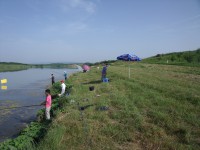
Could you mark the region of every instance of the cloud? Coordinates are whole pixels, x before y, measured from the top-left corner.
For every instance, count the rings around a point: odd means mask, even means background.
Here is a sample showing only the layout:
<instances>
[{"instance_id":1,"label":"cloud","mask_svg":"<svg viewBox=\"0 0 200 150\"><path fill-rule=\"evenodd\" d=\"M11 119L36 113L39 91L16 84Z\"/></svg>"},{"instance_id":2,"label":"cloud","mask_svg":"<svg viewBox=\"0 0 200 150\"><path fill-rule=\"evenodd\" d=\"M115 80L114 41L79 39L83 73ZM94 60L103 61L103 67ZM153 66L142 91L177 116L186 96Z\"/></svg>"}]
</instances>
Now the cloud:
<instances>
[{"instance_id":1,"label":"cloud","mask_svg":"<svg viewBox=\"0 0 200 150\"><path fill-rule=\"evenodd\" d=\"M87 0L61 0L61 6L62 10L67 11L71 9L81 9L87 12L88 13L93 14L96 10L96 4L94 2Z\"/></svg>"}]
</instances>

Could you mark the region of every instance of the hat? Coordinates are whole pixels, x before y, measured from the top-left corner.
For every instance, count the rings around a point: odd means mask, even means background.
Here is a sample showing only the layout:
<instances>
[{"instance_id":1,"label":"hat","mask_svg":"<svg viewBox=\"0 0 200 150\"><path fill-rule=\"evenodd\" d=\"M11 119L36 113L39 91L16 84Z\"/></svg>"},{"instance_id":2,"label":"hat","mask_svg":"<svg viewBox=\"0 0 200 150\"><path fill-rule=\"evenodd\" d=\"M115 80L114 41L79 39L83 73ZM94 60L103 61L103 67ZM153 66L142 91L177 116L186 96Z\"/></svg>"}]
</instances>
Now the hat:
<instances>
[{"instance_id":1,"label":"hat","mask_svg":"<svg viewBox=\"0 0 200 150\"><path fill-rule=\"evenodd\" d=\"M64 80L59 81L62 83L64 83Z\"/></svg>"}]
</instances>

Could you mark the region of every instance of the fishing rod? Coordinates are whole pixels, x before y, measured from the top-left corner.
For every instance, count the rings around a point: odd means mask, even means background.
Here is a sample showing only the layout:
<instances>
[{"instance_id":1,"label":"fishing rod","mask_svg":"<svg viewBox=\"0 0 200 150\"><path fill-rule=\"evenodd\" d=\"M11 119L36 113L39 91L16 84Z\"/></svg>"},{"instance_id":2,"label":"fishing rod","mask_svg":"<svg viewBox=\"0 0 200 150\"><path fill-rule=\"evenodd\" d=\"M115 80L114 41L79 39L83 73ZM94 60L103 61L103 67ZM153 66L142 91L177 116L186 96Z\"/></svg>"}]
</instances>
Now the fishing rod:
<instances>
[{"instance_id":1,"label":"fishing rod","mask_svg":"<svg viewBox=\"0 0 200 150\"><path fill-rule=\"evenodd\" d=\"M13 109L22 108L29 107L42 106L41 104L37 105L32 105L22 106L12 107L4 108L0 108L0 110L6 110Z\"/></svg>"},{"instance_id":2,"label":"fishing rod","mask_svg":"<svg viewBox=\"0 0 200 150\"><path fill-rule=\"evenodd\" d=\"M60 75L64 75L60 72L54 71L52 71L52 74L56 74L62 76Z\"/></svg>"},{"instance_id":3,"label":"fishing rod","mask_svg":"<svg viewBox=\"0 0 200 150\"><path fill-rule=\"evenodd\" d=\"M14 109L19 108L31 107L40 106L44 106L40 104L35 104L37 105L30 105L20 106L12 107L4 108L0 108L0 112L2 110ZM54 95L52 95L52 100L59 97L58 96L57 94L56 94Z\"/></svg>"},{"instance_id":4,"label":"fishing rod","mask_svg":"<svg viewBox=\"0 0 200 150\"><path fill-rule=\"evenodd\" d=\"M13 87L9 88L9 90L44 90L44 88L11 88Z\"/></svg>"}]
</instances>

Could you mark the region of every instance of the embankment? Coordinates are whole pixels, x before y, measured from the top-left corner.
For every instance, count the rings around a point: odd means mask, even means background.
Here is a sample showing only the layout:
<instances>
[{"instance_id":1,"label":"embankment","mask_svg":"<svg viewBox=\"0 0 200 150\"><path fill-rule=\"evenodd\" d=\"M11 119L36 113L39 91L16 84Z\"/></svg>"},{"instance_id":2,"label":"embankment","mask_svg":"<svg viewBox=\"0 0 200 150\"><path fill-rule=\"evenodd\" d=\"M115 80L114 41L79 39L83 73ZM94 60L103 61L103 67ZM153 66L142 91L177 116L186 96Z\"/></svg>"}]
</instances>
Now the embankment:
<instances>
[{"instance_id":1,"label":"embankment","mask_svg":"<svg viewBox=\"0 0 200 150\"><path fill-rule=\"evenodd\" d=\"M67 82L73 85L70 92L70 96L56 100L55 105L58 109L53 113L54 117L51 123L44 127L46 132L41 137L39 141L35 140L31 141L31 145L28 149L36 149L40 150L47 149L57 150L64 149L135 149L200 149L200 143L199 139L200 135L200 122L199 118L200 100L200 82L199 67L174 66L153 64L114 62L108 68L108 73L107 77L110 79L108 83L103 83L100 81L101 75L101 70L96 67L92 67L91 71L84 73L80 73L72 75ZM94 90L90 91L89 87L94 86ZM58 92L57 87L51 91ZM129 77L129 65L131 69Z\"/></svg>"}]
</instances>

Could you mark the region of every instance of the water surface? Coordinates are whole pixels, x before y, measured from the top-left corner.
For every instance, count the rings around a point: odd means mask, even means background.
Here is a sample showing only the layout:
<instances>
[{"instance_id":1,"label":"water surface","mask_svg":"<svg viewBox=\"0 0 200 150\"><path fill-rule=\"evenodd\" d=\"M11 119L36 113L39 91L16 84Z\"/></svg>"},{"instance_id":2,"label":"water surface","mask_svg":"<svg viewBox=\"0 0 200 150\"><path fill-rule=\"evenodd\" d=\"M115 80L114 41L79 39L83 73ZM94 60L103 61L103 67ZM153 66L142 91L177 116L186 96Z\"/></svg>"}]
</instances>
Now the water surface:
<instances>
[{"instance_id":1,"label":"water surface","mask_svg":"<svg viewBox=\"0 0 200 150\"><path fill-rule=\"evenodd\" d=\"M7 90L0 89L0 143L6 139L15 137L23 128L27 126L27 124L36 119L36 115L38 110L44 107L41 106L12 109L5 109L3 108L16 107L34 105L39 104L45 100L45 96L44 92L47 87L51 84L51 74L53 73L55 77L55 81L58 81L64 78L63 74L65 70L68 75L78 71L78 69L49 69L43 68L45 69L31 69L20 71L10 72L6 72L0 73L0 79L7 79L7 83L0 86L7 86Z\"/></svg>"}]
</instances>

